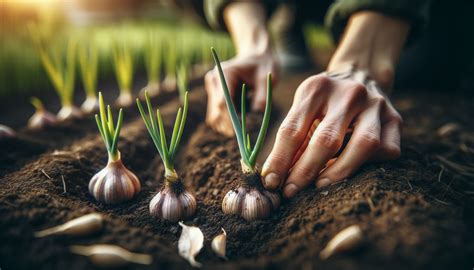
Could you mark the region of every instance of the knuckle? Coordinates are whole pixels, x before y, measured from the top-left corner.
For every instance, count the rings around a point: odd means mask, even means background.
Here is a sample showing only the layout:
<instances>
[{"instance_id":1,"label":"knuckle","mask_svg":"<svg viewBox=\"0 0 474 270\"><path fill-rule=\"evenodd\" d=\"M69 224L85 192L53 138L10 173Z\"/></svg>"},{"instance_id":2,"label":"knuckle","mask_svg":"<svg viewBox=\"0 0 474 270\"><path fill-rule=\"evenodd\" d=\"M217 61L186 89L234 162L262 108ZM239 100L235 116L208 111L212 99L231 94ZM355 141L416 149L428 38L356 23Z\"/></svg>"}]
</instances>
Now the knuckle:
<instances>
[{"instance_id":1,"label":"knuckle","mask_svg":"<svg viewBox=\"0 0 474 270\"><path fill-rule=\"evenodd\" d=\"M303 141L304 140L306 136L297 123L296 119L287 118L287 119L283 122L278 131L278 135L285 140L299 141Z\"/></svg>"},{"instance_id":2,"label":"knuckle","mask_svg":"<svg viewBox=\"0 0 474 270\"><path fill-rule=\"evenodd\" d=\"M308 182L305 180L309 180L315 177L315 168L307 165L300 165L296 168L296 173L301 182Z\"/></svg>"},{"instance_id":3,"label":"knuckle","mask_svg":"<svg viewBox=\"0 0 474 270\"><path fill-rule=\"evenodd\" d=\"M331 80L326 76L320 75L314 75L316 76L312 76L307 79L298 87L297 92L300 97L304 98L317 96L327 90L329 86Z\"/></svg>"},{"instance_id":4,"label":"knuckle","mask_svg":"<svg viewBox=\"0 0 474 270\"><path fill-rule=\"evenodd\" d=\"M359 140L359 142L360 144L365 146L370 149L374 150L378 148L379 148L380 144L381 144L381 140L379 136L373 132L367 132L361 136Z\"/></svg>"},{"instance_id":5,"label":"knuckle","mask_svg":"<svg viewBox=\"0 0 474 270\"><path fill-rule=\"evenodd\" d=\"M326 149L332 152L334 152L338 151L342 144L343 139L336 130L329 128L325 128L316 134L314 141L312 140L313 143Z\"/></svg>"}]
</instances>

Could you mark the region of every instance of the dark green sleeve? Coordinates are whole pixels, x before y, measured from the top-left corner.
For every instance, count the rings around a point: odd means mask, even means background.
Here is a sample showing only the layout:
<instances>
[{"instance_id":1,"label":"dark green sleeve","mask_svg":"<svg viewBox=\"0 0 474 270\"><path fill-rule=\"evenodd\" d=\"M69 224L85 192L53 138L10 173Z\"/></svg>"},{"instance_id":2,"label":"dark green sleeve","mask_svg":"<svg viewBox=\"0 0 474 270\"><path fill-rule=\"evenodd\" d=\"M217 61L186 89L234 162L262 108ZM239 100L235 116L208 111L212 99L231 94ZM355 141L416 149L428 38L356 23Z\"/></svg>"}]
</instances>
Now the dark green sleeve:
<instances>
[{"instance_id":1,"label":"dark green sleeve","mask_svg":"<svg viewBox=\"0 0 474 270\"><path fill-rule=\"evenodd\" d=\"M335 40L338 41L342 35L350 16L356 12L361 11L376 11L381 13L408 21L411 25L409 41L414 39L427 24L429 11L429 4L430 0L338 0L331 5L325 19L325 24L331 32Z\"/></svg>"}]
</instances>

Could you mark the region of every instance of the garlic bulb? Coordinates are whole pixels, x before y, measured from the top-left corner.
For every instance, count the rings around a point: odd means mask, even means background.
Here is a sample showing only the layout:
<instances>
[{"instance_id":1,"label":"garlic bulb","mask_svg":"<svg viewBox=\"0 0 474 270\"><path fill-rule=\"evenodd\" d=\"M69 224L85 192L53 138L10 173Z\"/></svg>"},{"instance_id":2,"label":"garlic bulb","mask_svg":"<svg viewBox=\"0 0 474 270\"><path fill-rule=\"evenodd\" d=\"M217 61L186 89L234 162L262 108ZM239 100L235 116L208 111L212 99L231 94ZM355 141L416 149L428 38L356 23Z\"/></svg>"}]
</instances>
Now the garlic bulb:
<instances>
[{"instance_id":1,"label":"garlic bulb","mask_svg":"<svg viewBox=\"0 0 474 270\"><path fill-rule=\"evenodd\" d=\"M168 92L172 91L176 89L176 85L177 81L175 76L170 74L168 74L163 81L162 86L163 90Z\"/></svg>"},{"instance_id":2,"label":"garlic bulb","mask_svg":"<svg viewBox=\"0 0 474 270\"><path fill-rule=\"evenodd\" d=\"M51 126L55 125L58 121L55 115L47 111L37 111L29 118L27 126L31 129L37 129L41 128L45 126Z\"/></svg>"},{"instance_id":3,"label":"garlic bulb","mask_svg":"<svg viewBox=\"0 0 474 270\"><path fill-rule=\"evenodd\" d=\"M97 213L91 213L71 220L61 225L57 226L41 231L35 232L35 237L39 238L52 235L78 235L78 236L91 234L98 231L102 229L103 225L103 219L101 215Z\"/></svg>"},{"instance_id":4,"label":"garlic bulb","mask_svg":"<svg viewBox=\"0 0 474 270\"><path fill-rule=\"evenodd\" d=\"M149 208L151 215L160 218L175 222L191 217L195 213L197 206L196 200L192 194L186 190L180 179L175 180L170 182L166 181L164 188L157 194L153 198L150 202Z\"/></svg>"},{"instance_id":5,"label":"garlic bulb","mask_svg":"<svg viewBox=\"0 0 474 270\"><path fill-rule=\"evenodd\" d=\"M142 98L146 97L145 96L145 91L147 92L149 97L156 97L160 92L160 83L158 82L150 82L152 83L148 83L145 87L140 90L139 96Z\"/></svg>"},{"instance_id":6,"label":"garlic bulb","mask_svg":"<svg viewBox=\"0 0 474 270\"><path fill-rule=\"evenodd\" d=\"M327 245L320 253L320 259L324 260L335 254L344 252L355 249L362 243L363 237L361 228L357 225L352 225L341 231L329 241Z\"/></svg>"},{"instance_id":7,"label":"garlic bulb","mask_svg":"<svg viewBox=\"0 0 474 270\"><path fill-rule=\"evenodd\" d=\"M126 107L131 106L134 102L134 100L132 94L127 90L122 90L118 98L116 100L116 105L120 107Z\"/></svg>"},{"instance_id":8,"label":"garlic bulb","mask_svg":"<svg viewBox=\"0 0 474 270\"><path fill-rule=\"evenodd\" d=\"M81 110L87 113L89 113L100 110L99 109L99 100L94 96L91 96L87 97L81 106Z\"/></svg>"},{"instance_id":9,"label":"garlic bulb","mask_svg":"<svg viewBox=\"0 0 474 270\"><path fill-rule=\"evenodd\" d=\"M225 214L234 214L239 215L248 221L254 221L268 218L273 210L279 209L280 201L280 196L276 193L250 186L242 186L240 187L229 191L225 196L222 203L222 209Z\"/></svg>"},{"instance_id":10,"label":"garlic bulb","mask_svg":"<svg viewBox=\"0 0 474 270\"><path fill-rule=\"evenodd\" d=\"M74 106L65 106L61 108L61 109L57 114L57 119L60 121L64 121L70 119L77 118L81 118L83 115L81 111L81 110Z\"/></svg>"},{"instance_id":11,"label":"garlic bulb","mask_svg":"<svg viewBox=\"0 0 474 270\"><path fill-rule=\"evenodd\" d=\"M0 139L5 138L11 138L16 137L16 133L13 129L9 127L4 125L0 125Z\"/></svg>"},{"instance_id":12,"label":"garlic bulb","mask_svg":"<svg viewBox=\"0 0 474 270\"><path fill-rule=\"evenodd\" d=\"M227 259L226 254L226 245L227 239L226 241L227 236L226 232L222 227L222 233L218 235L212 240L211 245L212 250L220 257L226 259Z\"/></svg>"},{"instance_id":13,"label":"garlic bulb","mask_svg":"<svg viewBox=\"0 0 474 270\"><path fill-rule=\"evenodd\" d=\"M93 176L89 183L89 192L94 196L97 201L104 202L107 204L114 204L130 200L139 192L141 187L140 182L136 175L127 169L123 164L120 158L116 159L117 160L110 159L106 167Z\"/></svg>"},{"instance_id":14,"label":"garlic bulb","mask_svg":"<svg viewBox=\"0 0 474 270\"><path fill-rule=\"evenodd\" d=\"M113 245L106 245L105 244L101 245L83 246L75 245L70 247L70 252L77 254L87 256L94 265L101 267L110 267L112 268L124 266L130 263L133 263L145 265L150 265L152 262L152 257L147 254L140 254L131 252L121 247Z\"/></svg>"}]
</instances>

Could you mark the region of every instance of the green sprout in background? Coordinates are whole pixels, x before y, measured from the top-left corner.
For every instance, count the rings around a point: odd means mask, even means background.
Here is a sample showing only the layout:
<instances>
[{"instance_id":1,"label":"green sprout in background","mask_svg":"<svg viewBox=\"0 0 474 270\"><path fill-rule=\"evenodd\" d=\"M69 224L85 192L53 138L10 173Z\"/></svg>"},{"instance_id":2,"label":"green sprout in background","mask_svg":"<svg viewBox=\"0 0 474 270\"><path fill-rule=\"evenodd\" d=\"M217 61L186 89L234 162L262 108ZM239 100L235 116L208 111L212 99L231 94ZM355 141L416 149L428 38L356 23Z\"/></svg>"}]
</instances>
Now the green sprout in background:
<instances>
[{"instance_id":1,"label":"green sprout in background","mask_svg":"<svg viewBox=\"0 0 474 270\"><path fill-rule=\"evenodd\" d=\"M76 41L71 39L67 43L65 56L59 46L55 46L49 50L45 48L39 43L37 43L37 47L41 61L61 101L62 108L58 113L58 120L64 120L81 116L82 114L79 109L74 106L73 101L74 95L75 77L76 55Z\"/></svg>"},{"instance_id":2,"label":"green sprout in background","mask_svg":"<svg viewBox=\"0 0 474 270\"><path fill-rule=\"evenodd\" d=\"M141 91L140 95L144 97L144 93L146 90L151 97L158 95L160 88L160 80L161 74L163 53L162 49L162 44L163 42L158 33L154 32L155 33L150 33L144 46L144 61L148 79L148 83Z\"/></svg>"},{"instance_id":3,"label":"green sprout in background","mask_svg":"<svg viewBox=\"0 0 474 270\"><path fill-rule=\"evenodd\" d=\"M223 91L230 116L237 140L241 157L242 168L243 172L256 172L256 160L264 141L268 127L271 113L272 93L271 74L269 73L267 77L267 96L265 109L262 124L255 144L253 148L251 146L250 137L246 130L246 109L245 104L246 90L245 83L242 87L241 114L242 124L240 122L230 95L221 66L218 56L214 48L211 48L212 55L217 66Z\"/></svg>"},{"instance_id":4,"label":"green sprout in background","mask_svg":"<svg viewBox=\"0 0 474 270\"><path fill-rule=\"evenodd\" d=\"M176 83L176 79L175 75L178 58L178 54L176 40L172 38L170 33L168 33L166 40L165 46L166 52L164 60L165 68L165 78L163 82L163 89L167 91L175 90Z\"/></svg>"},{"instance_id":5,"label":"green sprout in background","mask_svg":"<svg viewBox=\"0 0 474 270\"><path fill-rule=\"evenodd\" d=\"M112 45L112 55L115 72L120 91L120 94L115 103L120 106L129 106L133 103L132 90L134 61L134 57L133 52L129 44L125 42L113 42Z\"/></svg>"},{"instance_id":6,"label":"green sprout in background","mask_svg":"<svg viewBox=\"0 0 474 270\"><path fill-rule=\"evenodd\" d=\"M78 52L79 56L79 63L82 80L86 97L84 102L81 107L82 111L89 112L95 111L99 109L99 103L96 96L97 88L98 74L99 58L98 49L92 44L89 45L83 44L79 48Z\"/></svg>"},{"instance_id":7,"label":"green sprout in background","mask_svg":"<svg viewBox=\"0 0 474 270\"><path fill-rule=\"evenodd\" d=\"M181 100L184 104L185 97L187 92L188 84L188 67L185 62L181 62L178 67L176 72L177 76L177 86L178 90Z\"/></svg>"}]
</instances>

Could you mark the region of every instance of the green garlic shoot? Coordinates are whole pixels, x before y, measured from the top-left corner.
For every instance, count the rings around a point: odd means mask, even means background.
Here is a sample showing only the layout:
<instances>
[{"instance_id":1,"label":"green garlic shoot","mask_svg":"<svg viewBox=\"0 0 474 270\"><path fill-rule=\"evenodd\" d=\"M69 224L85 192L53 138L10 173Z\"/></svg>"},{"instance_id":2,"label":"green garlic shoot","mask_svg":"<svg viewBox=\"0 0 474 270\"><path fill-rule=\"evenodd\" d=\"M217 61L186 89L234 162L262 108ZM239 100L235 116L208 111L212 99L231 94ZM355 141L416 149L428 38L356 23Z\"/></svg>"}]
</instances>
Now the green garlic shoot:
<instances>
[{"instance_id":1,"label":"green garlic shoot","mask_svg":"<svg viewBox=\"0 0 474 270\"><path fill-rule=\"evenodd\" d=\"M226 103L238 144L241 156L242 170L255 172L256 168L255 168L257 157L260 151L264 141L268 127L271 113L272 93L271 74L269 73L267 77L267 96L265 109L262 124L257 139L253 148L251 146L250 137L246 130L246 116L245 99L246 89L245 84L242 86L241 115L242 122L240 123L236 110L232 101L222 68L217 54L214 48L211 48L212 55L217 66L223 91L224 93Z\"/></svg>"},{"instance_id":2,"label":"green garlic shoot","mask_svg":"<svg viewBox=\"0 0 474 270\"><path fill-rule=\"evenodd\" d=\"M102 94L103 93L99 92L99 104L100 108L99 112L100 116L96 114L95 117L98 128L102 138L106 146L109 156L109 160L113 161L117 161L120 159L120 155L118 151L117 144L121 129L123 120L123 114L122 109L120 109L117 121L115 126L114 126L112 113L110 105L107 105L107 109L106 109Z\"/></svg>"},{"instance_id":3,"label":"green garlic shoot","mask_svg":"<svg viewBox=\"0 0 474 270\"><path fill-rule=\"evenodd\" d=\"M96 46L90 45L84 45L79 48L79 63L84 90L86 95L86 99L80 108L87 112L91 112L97 109L99 105L97 99L96 93L97 91L98 71L99 59L98 50Z\"/></svg>"},{"instance_id":4,"label":"green garlic shoot","mask_svg":"<svg viewBox=\"0 0 474 270\"><path fill-rule=\"evenodd\" d=\"M146 41L144 49L144 60L148 81L147 85L143 89L142 91L148 91L151 96L155 96L158 94L160 86L160 78L162 66L162 60L163 54L161 41L156 33L150 33Z\"/></svg>"},{"instance_id":5,"label":"green garlic shoot","mask_svg":"<svg viewBox=\"0 0 474 270\"><path fill-rule=\"evenodd\" d=\"M184 103L185 96L187 92L188 82L188 66L183 62L181 62L177 69L176 74L177 72L177 86L180 97L182 102Z\"/></svg>"},{"instance_id":6,"label":"green garlic shoot","mask_svg":"<svg viewBox=\"0 0 474 270\"><path fill-rule=\"evenodd\" d=\"M112 51L114 67L120 91L120 95L116 102L120 106L129 106L133 102L132 95L133 71L133 65L134 57L133 52L129 45L124 43L123 44L113 43L112 46Z\"/></svg>"},{"instance_id":7,"label":"green garlic shoot","mask_svg":"<svg viewBox=\"0 0 474 270\"><path fill-rule=\"evenodd\" d=\"M167 181L177 180L177 175L173 165L179 143L183 133L188 110L188 94L186 91L182 110L181 106L178 110L169 146L168 145L164 130L162 118L159 109L156 110L156 115L154 114L154 110L152 106L147 92L145 92L145 99L148 111L148 116L145 112L139 99L136 100L137 105L146 127L163 162L165 167L165 177Z\"/></svg>"}]
</instances>

